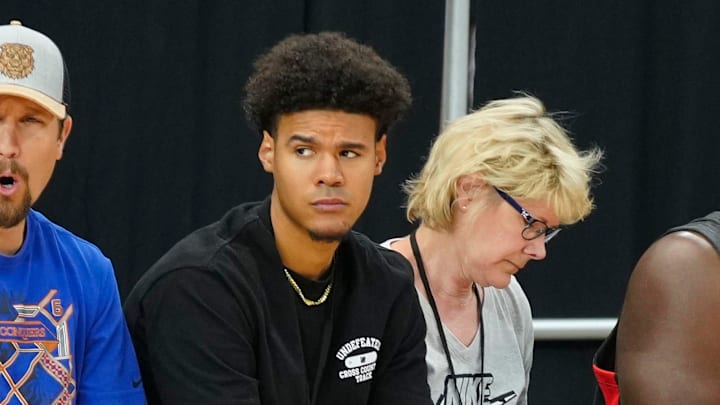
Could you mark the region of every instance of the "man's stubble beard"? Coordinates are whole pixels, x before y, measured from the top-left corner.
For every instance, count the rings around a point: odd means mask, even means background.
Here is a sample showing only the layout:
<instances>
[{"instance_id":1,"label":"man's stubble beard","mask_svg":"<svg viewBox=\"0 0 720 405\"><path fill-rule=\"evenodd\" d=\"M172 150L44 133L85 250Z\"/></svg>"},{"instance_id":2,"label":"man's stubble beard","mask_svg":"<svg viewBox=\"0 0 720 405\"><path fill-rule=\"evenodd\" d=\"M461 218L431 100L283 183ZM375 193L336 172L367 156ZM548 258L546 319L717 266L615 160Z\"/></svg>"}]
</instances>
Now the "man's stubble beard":
<instances>
[{"instance_id":1,"label":"man's stubble beard","mask_svg":"<svg viewBox=\"0 0 720 405\"><path fill-rule=\"evenodd\" d=\"M14 204L10 198L4 196L0 196L0 228L11 228L21 223L26 218L29 213L32 199L28 189L26 190L22 199L19 204Z\"/></svg>"}]
</instances>

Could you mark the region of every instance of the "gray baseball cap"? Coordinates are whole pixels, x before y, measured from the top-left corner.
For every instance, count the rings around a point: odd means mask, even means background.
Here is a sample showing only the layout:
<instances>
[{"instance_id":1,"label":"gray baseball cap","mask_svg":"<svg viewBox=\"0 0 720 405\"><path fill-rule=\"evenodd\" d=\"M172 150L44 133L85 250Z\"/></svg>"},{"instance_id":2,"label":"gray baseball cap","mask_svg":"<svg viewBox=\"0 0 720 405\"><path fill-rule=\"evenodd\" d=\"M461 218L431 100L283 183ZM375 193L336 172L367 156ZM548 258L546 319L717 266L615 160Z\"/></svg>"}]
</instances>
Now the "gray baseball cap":
<instances>
[{"instance_id":1,"label":"gray baseball cap","mask_svg":"<svg viewBox=\"0 0 720 405\"><path fill-rule=\"evenodd\" d=\"M67 88L65 65L60 51L53 41L43 34L22 25L20 21L13 20L7 25L0 26L0 94L11 95L26 98L42 106L60 119L64 119L67 114L67 100L63 99Z\"/></svg>"}]
</instances>

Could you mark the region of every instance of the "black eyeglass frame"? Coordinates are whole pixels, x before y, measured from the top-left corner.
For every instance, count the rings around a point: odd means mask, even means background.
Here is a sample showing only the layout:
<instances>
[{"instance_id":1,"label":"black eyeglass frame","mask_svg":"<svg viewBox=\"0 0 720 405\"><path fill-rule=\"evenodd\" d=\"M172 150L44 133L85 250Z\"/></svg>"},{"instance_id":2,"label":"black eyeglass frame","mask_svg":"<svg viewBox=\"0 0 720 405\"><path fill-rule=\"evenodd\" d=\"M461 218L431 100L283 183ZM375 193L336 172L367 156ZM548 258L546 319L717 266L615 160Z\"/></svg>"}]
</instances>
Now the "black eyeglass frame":
<instances>
[{"instance_id":1,"label":"black eyeglass frame","mask_svg":"<svg viewBox=\"0 0 720 405\"><path fill-rule=\"evenodd\" d=\"M526 240L533 240L543 235L544 235L544 242L547 243L556 236L563 229L560 227L550 227L543 221L535 218L515 200L507 194L496 187L493 187L500 196L509 204L522 216L526 223L526 225L521 232L521 236ZM538 224L542 227L539 228L534 224Z\"/></svg>"}]
</instances>

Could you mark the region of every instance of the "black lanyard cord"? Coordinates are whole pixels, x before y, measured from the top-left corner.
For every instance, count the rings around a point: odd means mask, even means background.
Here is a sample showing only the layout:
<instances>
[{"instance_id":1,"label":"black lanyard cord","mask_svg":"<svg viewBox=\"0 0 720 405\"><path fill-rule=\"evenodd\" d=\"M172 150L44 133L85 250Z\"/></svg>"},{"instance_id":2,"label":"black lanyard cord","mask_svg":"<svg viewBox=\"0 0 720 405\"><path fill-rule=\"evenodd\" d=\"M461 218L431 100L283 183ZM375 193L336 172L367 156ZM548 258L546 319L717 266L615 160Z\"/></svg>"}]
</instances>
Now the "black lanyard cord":
<instances>
[{"instance_id":1,"label":"black lanyard cord","mask_svg":"<svg viewBox=\"0 0 720 405\"><path fill-rule=\"evenodd\" d=\"M426 294L429 303L432 309L441 341L445 354L458 398L462 403L460 396L460 392L457 386L456 374L447 342L446 336L444 332L438 310L431 290L415 235L416 229L410 235L410 242L413 253ZM480 339L481 377L481 390L483 385L484 369L484 323L482 317L482 307L483 301L480 297L473 283L473 291L480 304Z\"/></svg>"}]
</instances>

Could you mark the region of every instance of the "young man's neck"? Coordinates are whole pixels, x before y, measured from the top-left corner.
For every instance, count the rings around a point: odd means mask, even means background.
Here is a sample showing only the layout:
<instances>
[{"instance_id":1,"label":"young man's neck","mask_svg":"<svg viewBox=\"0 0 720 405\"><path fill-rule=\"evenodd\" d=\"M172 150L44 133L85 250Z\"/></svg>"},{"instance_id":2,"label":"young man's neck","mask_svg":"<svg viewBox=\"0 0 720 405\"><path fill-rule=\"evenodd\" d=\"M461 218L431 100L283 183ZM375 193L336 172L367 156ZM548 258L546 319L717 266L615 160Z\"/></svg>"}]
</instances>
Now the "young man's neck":
<instances>
[{"instance_id":1,"label":"young man's neck","mask_svg":"<svg viewBox=\"0 0 720 405\"><path fill-rule=\"evenodd\" d=\"M278 223L277 219L274 216L271 207L271 220L275 236L275 243L280 257L284 266L296 273L308 279L317 280L323 277L330 268L332 263L335 252L340 242L324 242L313 240L307 231L291 225Z\"/></svg>"},{"instance_id":2,"label":"young man's neck","mask_svg":"<svg viewBox=\"0 0 720 405\"><path fill-rule=\"evenodd\" d=\"M276 234L276 245L283 264L289 269L305 278L313 280L318 280L322 278L331 267L333 259L338 243L326 243L301 241L296 239L284 238L278 238Z\"/></svg>"},{"instance_id":3,"label":"young man's neck","mask_svg":"<svg viewBox=\"0 0 720 405\"><path fill-rule=\"evenodd\" d=\"M26 220L24 220L17 225L10 228L0 228L0 254L11 256L17 253L22 246L24 240Z\"/></svg>"}]
</instances>

